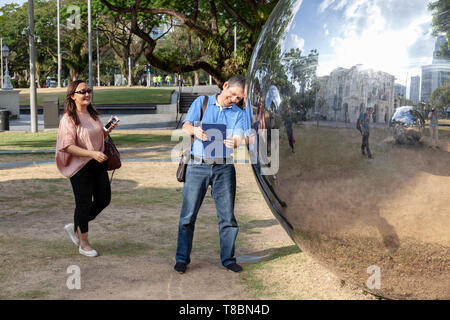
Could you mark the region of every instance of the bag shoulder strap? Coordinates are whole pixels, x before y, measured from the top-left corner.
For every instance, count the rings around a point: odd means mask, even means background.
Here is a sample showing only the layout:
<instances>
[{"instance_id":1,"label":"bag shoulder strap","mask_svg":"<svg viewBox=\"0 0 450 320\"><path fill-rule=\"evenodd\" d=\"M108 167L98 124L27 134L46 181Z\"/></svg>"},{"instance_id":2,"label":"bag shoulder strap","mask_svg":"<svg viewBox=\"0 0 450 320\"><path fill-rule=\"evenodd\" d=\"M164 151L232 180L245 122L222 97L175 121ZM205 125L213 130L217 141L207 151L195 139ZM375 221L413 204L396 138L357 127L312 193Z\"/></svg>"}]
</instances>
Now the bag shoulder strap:
<instances>
[{"instance_id":1,"label":"bag shoulder strap","mask_svg":"<svg viewBox=\"0 0 450 320\"><path fill-rule=\"evenodd\" d=\"M200 122L202 119L207 106L209 98L210 97L206 96L205 97L203 101L201 112Z\"/></svg>"},{"instance_id":2,"label":"bag shoulder strap","mask_svg":"<svg viewBox=\"0 0 450 320\"><path fill-rule=\"evenodd\" d=\"M206 95L203 101L201 112L200 121L202 120L203 116L207 106L209 97L207 96ZM194 142L194 135L191 135L191 144L189 150L190 150Z\"/></svg>"}]
</instances>

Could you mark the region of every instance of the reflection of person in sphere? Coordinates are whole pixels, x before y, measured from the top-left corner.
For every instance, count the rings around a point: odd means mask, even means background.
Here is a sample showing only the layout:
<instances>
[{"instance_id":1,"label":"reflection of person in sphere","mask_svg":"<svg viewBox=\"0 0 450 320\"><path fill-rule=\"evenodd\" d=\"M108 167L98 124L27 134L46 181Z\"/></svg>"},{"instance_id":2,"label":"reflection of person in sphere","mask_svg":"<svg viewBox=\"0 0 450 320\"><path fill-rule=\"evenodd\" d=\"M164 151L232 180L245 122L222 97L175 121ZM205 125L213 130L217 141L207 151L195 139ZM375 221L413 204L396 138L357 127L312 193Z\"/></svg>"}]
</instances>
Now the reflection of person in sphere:
<instances>
[{"instance_id":1,"label":"reflection of person in sphere","mask_svg":"<svg viewBox=\"0 0 450 320\"><path fill-rule=\"evenodd\" d=\"M284 116L284 122L287 136L292 153L295 153L294 149L295 137L294 139L293 128L293 124L289 109L287 109Z\"/></svg>"},{"instance_id":2,"label":"reflection of person in sphere","mask_svg":"<svg viewBox=\"0 0 450 320\"><path fill-rule=\"evenodd\" d=\"M244 129L244 133L246 144L247 146L252 145L254 145L255 141L255 135L252 131L252 126L254 122L252 106L250 98L248 96L248 84L246 83L244 91L244 99L243 97L244 105L244 109L243 107L245 121L244 122L245 127Z\"/></svg>"},{"instance_id":3,"label":"reflection of person in sphere","mask_svg":"<svg viewBox=\"0 0 450 320\"><path fill-rule=\"evenodd\" d=\"M366 155L366 150L367 152L368 158L373 159L369 146L370 124L371 114L372 116L373 111L373 107L368 107L365 113L361 113L359 120L361 124L361 133L362 137L361 154Z\"/></svg>"},{"instance_id":4,"label":"reflection of person in sphere","mask_svg":"<svg viewBox=\"0 0 450 320\"><path fill-rule=\"evenodd\" d=\"M436 107L433 107L429 113L428 116L429 121L430 119L430 129L431 147L439 148L438 145L438 123L439 117L437 112Z\"/></svg>"}]
</instances>

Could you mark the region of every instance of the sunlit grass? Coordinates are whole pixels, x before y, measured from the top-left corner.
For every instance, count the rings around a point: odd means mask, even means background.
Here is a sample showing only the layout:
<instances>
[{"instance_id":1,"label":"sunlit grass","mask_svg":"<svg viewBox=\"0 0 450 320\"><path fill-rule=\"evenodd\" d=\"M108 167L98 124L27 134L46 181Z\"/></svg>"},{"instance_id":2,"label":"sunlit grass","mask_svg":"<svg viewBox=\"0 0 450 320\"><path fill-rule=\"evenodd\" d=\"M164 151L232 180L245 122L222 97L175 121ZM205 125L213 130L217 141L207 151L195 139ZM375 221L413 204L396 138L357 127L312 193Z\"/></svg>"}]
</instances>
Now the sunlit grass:
<instances>
[{"instance_id":1,"label":"sunlit grass","mask_svg":"<svg viewBox=\"0 0 450 320\"><path fill-rule=\"evenodd\" d=\"M36 133L24 132L0 132L0 150L38 150L55 149L57 137L57 132L40 132ZM148 131L148 133L130 133L126 132L122 133L119 131L113 132L111 135L116 145L122 147L148 147L157 144L173 144L176 142L171 142L171 131L165 130L159 131Z\"/></svg>"},{"instance_id":2,"label":"sunlit grass","mask_svg":"<svg viewBox=\"0 0 450 320\"><path fill-rule=\"evenodd\" d=\"M166 104L170 102L173 89L145 88L142 87L134 88L102 87L104 88L94 88L93 105L106 105L129 104ZM66 90L43 89L38 91L37 96L37 104L42 107L44 98L54 97L58 97L59 104L63 106L66 95ZM29 105L29 90L22 90L19 95L19 105Z\"/></svg>"}]
</instances>

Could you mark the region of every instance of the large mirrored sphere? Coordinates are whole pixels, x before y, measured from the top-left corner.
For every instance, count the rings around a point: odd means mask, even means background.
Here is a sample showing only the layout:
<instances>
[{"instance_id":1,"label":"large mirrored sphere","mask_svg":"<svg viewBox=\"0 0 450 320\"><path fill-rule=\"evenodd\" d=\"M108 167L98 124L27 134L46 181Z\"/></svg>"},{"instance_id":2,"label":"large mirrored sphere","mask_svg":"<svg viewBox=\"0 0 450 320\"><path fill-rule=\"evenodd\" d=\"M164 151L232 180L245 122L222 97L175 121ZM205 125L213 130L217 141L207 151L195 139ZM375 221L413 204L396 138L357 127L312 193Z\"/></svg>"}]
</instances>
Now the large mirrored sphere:
<instances>
[{"instance_id":1,"label":"large mirrored sphere","mask_svg":"<svg viewBox=\"0 0 450 320\"><path fill-rule=\"evenodd\" d=\"M432 33L432 14L424 0L305 0L279 0L259 37L248 70L248 96L253 112L252 127L254 131L247 144L256 180L272 212L299 247L345 280L382 297L398 299L450 299L450 133L449 120L445 120L444 107L435 90L449 90L445 83L450 79L450 64L444 49L448 39L444 35ZM430 139L428 113L434 105L440 110L438 148L433 147ZM361 131L357 129L358 118L362 127Z\"/></svg>"},{"instance_id":2,"label":"large mirrored sphere","mask_svg":"<svg viewBox=\"0 0 450 320\"><path fill-rule=\"evenodd\" d=\"M423 116L420 111L411 106L404 106L396 109L392 117L390 124L395 141L400 144L414 144L418 143L421 138L423 134L423 130L425 123Z\"/></svg>"}]
</instances>

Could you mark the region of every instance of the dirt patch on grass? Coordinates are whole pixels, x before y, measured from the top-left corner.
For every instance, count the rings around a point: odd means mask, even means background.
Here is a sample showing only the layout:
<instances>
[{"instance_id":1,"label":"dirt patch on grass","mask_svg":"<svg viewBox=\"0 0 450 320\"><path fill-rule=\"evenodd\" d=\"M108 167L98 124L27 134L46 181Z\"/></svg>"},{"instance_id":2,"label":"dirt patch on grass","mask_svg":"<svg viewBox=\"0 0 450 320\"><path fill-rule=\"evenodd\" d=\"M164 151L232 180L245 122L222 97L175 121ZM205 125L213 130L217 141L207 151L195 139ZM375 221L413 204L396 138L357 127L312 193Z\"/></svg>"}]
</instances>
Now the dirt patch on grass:
<instances>
[{"instance_id":1,"label":"dirt patch on grass","mask_svg":"<svg viewBox=\"0 0 450 320\"><path fill-rule=\"evenodd\" d=\"M221 267L219 255L219 241L214 203L208 192L198 217L190 266L185 275L179 275L173 271L182 185L175 180L176 163L124 163L122 168L116 171L112 187L112 203L89 226L91 243L101 254L96 258L88 258L80 255L63 230L65 224L73 221L74 201L70 182L59 174L54 165L43 165L2 170L0 177L0 299L260 299L372 299L360 290L346 286L341 287L339 279L313 261L298 249L272 215L261 195L248 165L236 165L238 178L236 214L240 229L237 241L236 256L250 255L263 257L262 261L255 264L244 264L244 273L233 274ZM81 289L69 290L66 284L69 275L66 270L73 265L79 266L81 273Z\"/></svg>"}]
</instances>

